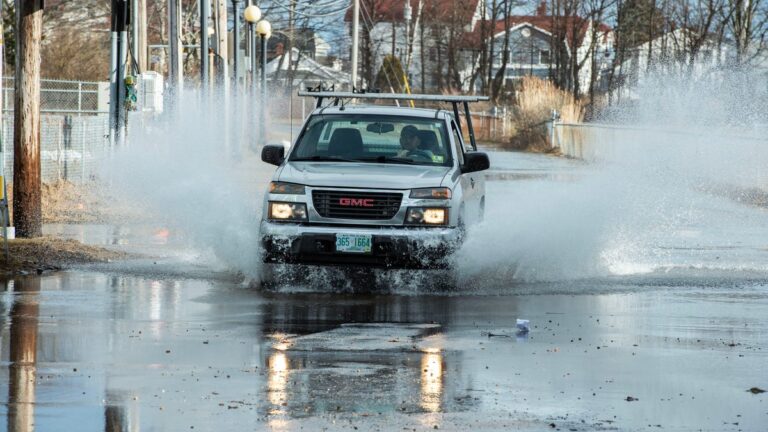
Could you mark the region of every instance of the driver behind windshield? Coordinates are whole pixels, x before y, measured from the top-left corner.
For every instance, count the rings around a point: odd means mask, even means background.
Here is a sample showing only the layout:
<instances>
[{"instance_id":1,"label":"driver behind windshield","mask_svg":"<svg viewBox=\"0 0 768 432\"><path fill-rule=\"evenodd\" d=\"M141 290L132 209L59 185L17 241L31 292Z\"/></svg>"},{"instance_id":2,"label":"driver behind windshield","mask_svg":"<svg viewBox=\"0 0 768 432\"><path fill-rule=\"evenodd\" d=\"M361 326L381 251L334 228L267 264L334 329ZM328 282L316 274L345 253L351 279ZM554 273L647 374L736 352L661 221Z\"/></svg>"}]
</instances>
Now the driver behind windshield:
<instances>
[{"instance_id":1,"label":"driver behind windshield","mask_svg":"<svg viewBox=\"0 0 768 432\"><path fill-rule=\"evenodd\" d=\"M405 158L407 157L420 156L432 160L433 154L431 151L419 148L421 145L421 140L417 128L412 125L407 125L402 129L400 137L400 143L402 150L398 152L397 157Z\"/></svg>"}]
</instances>

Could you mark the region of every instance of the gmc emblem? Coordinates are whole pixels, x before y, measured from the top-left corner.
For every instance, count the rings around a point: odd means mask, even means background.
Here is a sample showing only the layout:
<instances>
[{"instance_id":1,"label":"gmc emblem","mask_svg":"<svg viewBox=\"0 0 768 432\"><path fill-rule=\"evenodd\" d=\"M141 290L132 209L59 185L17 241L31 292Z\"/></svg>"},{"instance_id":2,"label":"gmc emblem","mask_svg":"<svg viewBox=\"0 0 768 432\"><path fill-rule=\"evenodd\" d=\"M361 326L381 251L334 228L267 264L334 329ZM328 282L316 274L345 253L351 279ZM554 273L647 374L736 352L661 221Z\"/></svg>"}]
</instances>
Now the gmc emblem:
<instances>
[{"instance_id":1,"label":"gmc emblem","mask_svg":"<svg viewBox=\"0 0 768 432\"><path fill-rule=\"evenodd\" d=\"M339 198L339 205L343 206L362 207L374 207L374 199L363 199L343 198Z\"/></svg>"}]
</instances>

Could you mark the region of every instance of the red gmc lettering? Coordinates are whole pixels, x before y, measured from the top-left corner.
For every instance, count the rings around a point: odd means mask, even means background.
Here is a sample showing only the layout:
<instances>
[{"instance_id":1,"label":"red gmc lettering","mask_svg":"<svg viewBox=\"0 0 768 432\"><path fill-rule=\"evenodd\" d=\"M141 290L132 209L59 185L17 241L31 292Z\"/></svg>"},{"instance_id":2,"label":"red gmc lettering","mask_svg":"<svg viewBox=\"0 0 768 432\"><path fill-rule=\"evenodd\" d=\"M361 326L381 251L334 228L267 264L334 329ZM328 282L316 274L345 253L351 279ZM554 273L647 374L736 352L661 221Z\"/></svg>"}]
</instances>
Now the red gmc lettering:
<instances>
[{"instance_id":1,"label":"red gmc lettering","mask_svg":"<svg viewBox=\"0 0 768 432\"><path fill-rule=\"evenodd\" d=\"M360 199L344 198L340 198L338 203L342 206L346 206L367 207L374 207L374 199Z\"/></svg>"}]
</instances>

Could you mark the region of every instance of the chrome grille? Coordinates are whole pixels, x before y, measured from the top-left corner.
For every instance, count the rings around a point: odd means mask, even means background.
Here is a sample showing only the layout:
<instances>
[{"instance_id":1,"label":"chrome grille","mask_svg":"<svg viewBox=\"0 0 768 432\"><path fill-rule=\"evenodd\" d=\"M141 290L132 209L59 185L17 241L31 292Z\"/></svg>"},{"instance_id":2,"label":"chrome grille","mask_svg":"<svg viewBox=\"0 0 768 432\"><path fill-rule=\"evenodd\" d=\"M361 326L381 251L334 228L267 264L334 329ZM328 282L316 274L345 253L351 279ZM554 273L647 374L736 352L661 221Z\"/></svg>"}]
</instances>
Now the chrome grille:
<instances>
[{"instance_id":1,"label":"chrome grille","mask_svg":"<svg viewBox=\"0 0 768 432\"><path fill-rule=\"evenodd\" d=\"M324 218L370 220L387 220L393 218L399 210L402 199L402 193L360 192L354 192L323 190L316 190L312 192L313 203L316 211Z\"/></svg>"}]
</instances>

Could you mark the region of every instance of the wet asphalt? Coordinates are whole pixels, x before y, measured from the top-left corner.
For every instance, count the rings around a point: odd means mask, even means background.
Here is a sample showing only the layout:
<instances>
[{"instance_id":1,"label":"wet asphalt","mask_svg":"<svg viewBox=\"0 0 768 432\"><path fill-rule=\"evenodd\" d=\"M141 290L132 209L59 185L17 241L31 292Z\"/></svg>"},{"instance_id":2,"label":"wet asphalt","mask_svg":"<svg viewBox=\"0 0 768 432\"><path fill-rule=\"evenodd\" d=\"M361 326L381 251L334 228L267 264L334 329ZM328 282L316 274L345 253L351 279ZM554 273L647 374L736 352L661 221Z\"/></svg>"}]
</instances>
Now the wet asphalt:
<instances>
[{"instance_id":1,"label":"wet asphalt","mask_svg":"<svg viewBox=\"0 0 768 432\"><path fill-rule=\"evenodd\" d=\"M269 293L218 267L202 264L198 255L165 241L165 233L153 227L48 226L47 231L128 250L162 249L161 258L70 270L49 275L17 278L0 284L0 431L417 430L658 430L765 431L768 424L768 370L768 284L764 272L718 269L710 273L688 266L694 246L683 252L684 270L551 281L525 281L501 278L484 282L483 289L458 287L450 292L420 291L415 278L403 277L390 289L348 292L291 288ZM514 174L567 181L576 169L567 163L534 158ZM518 318L530 320L530 332L520 334L515 324ZM762 263L766 252L749 247L749 258ZM746 249L728 244L736 260L742 260Z\"/></svg>"},{"instance_id":2,"label":"wet asphalt","mask_svg":"<svg viewBox=\"0 0 768 432\"><path fill-rule=\"evenodd\" d=\"M263 293L239 284L198 280L166 280L88 272L67 272L39 278L17 279L5 286L1 310L3 411L6 430L212 430L425 429L644 430L650 427L668 430L764 430L768 417L765 395L747 391L765 385L768 343L765 317L768 303L764 286L717 289L676 288L589 295L546 294L514 296L314 294ZM531 320L530 333L520 335L515 328L516 316Z\"/></svg>"}]
</instances>

